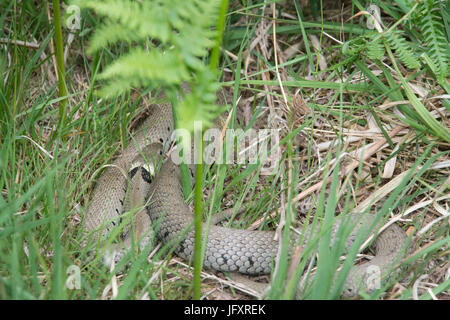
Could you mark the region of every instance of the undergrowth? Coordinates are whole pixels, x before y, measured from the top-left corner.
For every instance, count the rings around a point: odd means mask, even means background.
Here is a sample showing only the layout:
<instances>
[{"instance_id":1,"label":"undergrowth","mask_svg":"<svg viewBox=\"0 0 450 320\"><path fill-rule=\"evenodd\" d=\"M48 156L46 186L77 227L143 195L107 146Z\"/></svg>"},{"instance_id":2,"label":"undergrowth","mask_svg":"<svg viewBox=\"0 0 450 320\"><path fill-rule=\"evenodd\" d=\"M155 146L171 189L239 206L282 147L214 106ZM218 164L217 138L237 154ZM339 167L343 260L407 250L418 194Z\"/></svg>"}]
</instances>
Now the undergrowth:
<instances>
[{"instance_id":1,"label":"undergrowth","mask_svg":"<svg viewBox=\"0 0 450 320\"><path fill-rule=\"evenodd\" d=\"M79 1L74 3L88 9L69 11L70 3L62 4L62 18L66 22L79 12L79 28L63 27L67 96L58 97L52 6L48 2L14 1L0 3L0 281L0 299L188 299L192 297L192 269L164 249L147 247L142 253L130 252L114 270L88 257L88 248L83 247L82 219L95 181L103 169L125 147L134 128L147 113L147 107L162 87L179 109L179 126L188 127L194 116L210 123L223 110L231 128L278 128L281 134L282 159L274 174L267 174L262 164L212 165L203 173L205 221L231 207L235 213L224 224L232 228L276 230L284 213L284 240L291 229L312 223L320 230L317 237L306 240L293 266L283 247L273 275L260 280L273 283L268 298L295 298L299 281L308 284L298 297L306 299L338 299L346 275L368 234L361 234L343 261L343 242L329 246L330 224L337 212L349 214L356 208L377 214L384 222L394 217L414 241L414 251L399 262L403 271L370 294L360 293L362 299L444 299L450 296L449 266L448 190L449 110L448 57L449 22L448 3L441 1L372 1L381 15L365 1L344 1L340 7L333 1L323 1L318 6L297 1L281 2L267 1L229 2L217 73L210 68L210 48L215 45L217 5L199 1ZM206 299L250 298L248 295L227 281L228 274L202 275L202 293ZM229 93L227 108L216 106L215 93L223 85ZM177 103L180 82L189 81L194 93ZM385 141L375 153L361 160L361 151L380 141ZM62 123L59 105L66 98L66 113Z\"/></svg>"}]
</instances>

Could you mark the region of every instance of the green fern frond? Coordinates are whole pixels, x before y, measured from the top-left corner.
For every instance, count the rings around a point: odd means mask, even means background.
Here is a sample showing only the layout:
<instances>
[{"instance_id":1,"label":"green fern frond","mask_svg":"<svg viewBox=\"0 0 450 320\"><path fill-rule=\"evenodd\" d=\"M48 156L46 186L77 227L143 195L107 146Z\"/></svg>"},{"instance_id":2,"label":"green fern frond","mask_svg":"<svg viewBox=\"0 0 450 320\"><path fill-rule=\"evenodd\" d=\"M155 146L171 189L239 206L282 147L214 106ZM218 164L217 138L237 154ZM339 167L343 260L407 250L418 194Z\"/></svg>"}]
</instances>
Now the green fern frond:
<instances>
[{"instance_id":1,"label":"green fern frond","mask_svg":"<svg viewBox=\"0 0 450 320\"><path fill-rule=\"evenodd\" d=\"M96 31L90 40L90 44L88 48L87 53L92 55L93 54L102 48L106 47L115 43L122 41L129 43L132 41L137 41L141 40L136 33L122 25L120 25L113 23L106 23L97 27Z\"/></svg>"},{"instance_id":2,"label":"green fern frond","mask_svg":"<svg viewBox=\"0 0 450 320\"><path fill-rule=\"evenodd\" d=\"M383 44L381 40L380 39L374 40L373 38L369 38L369 40L367 44L366 45L366 52L368 57L372 60L381 60L383 57L385 53L385 49Z\"/></svg>"},{"instance_id":3,"label":"green fern frond","mask_svg":"<svg viewBox=\"0 0 450 320\"><path fill-rule=\"evenodd\" d=\"M82 7L93 9L104 19L104 23L96 31L91 39L90 49L91 53L120 41L130 44L130 51L118 58L100 74L99 78L109 82L98 92L105 97L123 93L134 87L159 86L172 91L186 81L193 89L191 94L183 94L183 101L172 101L177 107L178 127L187 129L192 132L194 120L202 121L204 127L209 126L221 110L215 104L217 85L217 76L205 66L203 59L209 54L209 49L215 45L216 31L211 28L216 22L219 12L219 0L192 0L188 1L170 0L148 0L140 2L128 0L78 0L77 4Z\"/></svg>"},{"instance_id":4,"label":"green fern frond","mask_svg":"<svg viewBox=\"0 0 450 320\"><path fill-rule=\"evenodd\" d=\"M182 62L195 71L203 65L201 57L207 55L208 51L214 44L215 31L209 27L215 23L218 11L218 1L195 0L191 1L159 0L149 0L141 2L125 0L106 0L102 1L88 0L75 2L85 8L91 8L105 18L105 25L97 30L91 41L90 52L94 52L118 41L140 41L142 46L149 40L159 40L160 50L171 50L177 52L182 59Z\"/></svg>"},{"instance_id":5,"label":"green fern frond","mask_svg":"<svg viewBox=\"0 0 450 320\"><path fill-rule=\"evenodd\" d=\"M99 79L110 79L119 80L122 87L119 91L121 93L132 87L148 86L151 83L158 83L165 86L170 85L175 85L188 80L190 76L186 66L180 62L178 57L175 52L171 51L165 53L157 50L152 50L148 52L141 48L136 48L128 54L119 58L106 68L104 72L100 74ZM116 88L115 84L114 86L105 88L102 93L109 96L115 94L111 89Z\"/></svg>"},{"instance_id":6,"label":"green fern frond","mask_svg":"<svg viewBox=\"0 0 450 320\"><path fill-rule=\"evenodd\" d=\"M424 1L420 5L419 15L417 21L423 33L425 45L427 49L427 55L434 63L436 75L441 78L447 77L449 59L447 50L448 46L448 42L444 34L444 30L443 19L440 13L441 11L440 7L428 1Z\"/></svg>"},{"instance_id":7,"label":"green fern frond","mask_svg":"<svg viewBox=\"0 0 450 320\"><path fill-rule=\"evenodd\" d=\"M352 39L343 43L342 50L343 54L348 55L346 56L358 55L364 48L366 44L364 39L361 37L357 37L359 38Z\"/></svg>"},{"instance_id":8,"label":"green fern frond","mask_svg":"<svg viewBox=\"0 0 450 320\"><path fill-rule=\"evenodd\" d=\"M195 77L197 81L196 81L194 86L191 86L192 90L191 94L184 95L182 100L178 106L179 126L192 132L194 128L194 120L202 119L202 127L209 127L213 124L213 120L221 113L224 111L224 107L219 106L215 104L217 98L216 93L220 86L214 79L216 79L216 74L206 67ZM196 109L195 106L199 106Z\"/></svg>"},{"instance_id":9,"label":"green fern frond","mask_svg":"<svg viewBox=\"0 0 450 320\"><path fill-rule=\"evenodd\" d=\"M167 18L170 11L157 1L146 1L142 3L134 1L110 0L96 1L78 0L76 3L82 7L92 9L109 21L110 25L116 24L117 25L133 31L133 36L137 38L144 39L147 37L156 38L164 43L168 42L171 34L171 27Z\"/></svg>"},{"instance_id":10,"label":"green fern frond","mask_svg":"<svg viewBox=\"0 0 450 320\"><path fill-rule=\"evenodd\" d=\"M385 34L385 38L392 49L394 50L401 62L411 69L416 69L420 67L420 63L413 50L409 43L405 39L400 31L396 30Z\"/></svg>"}]
</instances>

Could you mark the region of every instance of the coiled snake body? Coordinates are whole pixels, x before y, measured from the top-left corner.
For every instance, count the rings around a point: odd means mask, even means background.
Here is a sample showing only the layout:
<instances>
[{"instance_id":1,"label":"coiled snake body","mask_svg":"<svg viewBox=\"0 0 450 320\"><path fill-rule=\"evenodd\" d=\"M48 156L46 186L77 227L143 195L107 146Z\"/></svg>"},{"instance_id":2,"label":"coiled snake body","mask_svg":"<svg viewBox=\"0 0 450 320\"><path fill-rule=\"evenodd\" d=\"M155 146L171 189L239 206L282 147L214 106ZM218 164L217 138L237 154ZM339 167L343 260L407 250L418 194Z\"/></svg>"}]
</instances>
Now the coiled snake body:
<instances>
[{"instance_id":1,"label":"coiled snake body","mask_svg":"<svg viewBox=\"0 0 450 320\"><path fill-rule=\"evenodd\" d=\"M127 199L132 198L134 204L146 204L146 208L135 213L134 220L134 234L137 240L151 228L151 222L156 223L157 234L162 241L176 244L175 252L184 259L190 260L193 253L194 233L192 226L193 215L185 202L179 179L179 169L170 159L166 160L152 182L147 184L145 170L136 169L132 170L133 161L159 155L165 143L170 139L173 129L172 110L169 104L152 105L149 117L141 126L120 157L102 173L93 192L85 217L85 231L90 232L94 231L101 236L107 234L111 226L116 224L122 211L127 209ZM209 229L204 260L204 267L222 271L235 271L246 274L269 274L280 243L274 239L274 231L254 231L234 229L211 225ZM394 224L377 236L376 243L376 256L370 261L352 268L344 286L343 296L355 296L360 288L368 289L365 283L370 274L368 270L374 266L383 274L389 269L404 247L407 239L405 234L398 226ZM373 215L354 214L351 219L359 222L346 241L346 246L350 247L361 228L372 226ZM130 182L127 190L128 172L138 171ZM333 242L339 226L337 222L332 228ZM128 234L125 242L129 244L132 235ZM295 242L294 236L291 242Z\"/></svg>"}]
</instances>

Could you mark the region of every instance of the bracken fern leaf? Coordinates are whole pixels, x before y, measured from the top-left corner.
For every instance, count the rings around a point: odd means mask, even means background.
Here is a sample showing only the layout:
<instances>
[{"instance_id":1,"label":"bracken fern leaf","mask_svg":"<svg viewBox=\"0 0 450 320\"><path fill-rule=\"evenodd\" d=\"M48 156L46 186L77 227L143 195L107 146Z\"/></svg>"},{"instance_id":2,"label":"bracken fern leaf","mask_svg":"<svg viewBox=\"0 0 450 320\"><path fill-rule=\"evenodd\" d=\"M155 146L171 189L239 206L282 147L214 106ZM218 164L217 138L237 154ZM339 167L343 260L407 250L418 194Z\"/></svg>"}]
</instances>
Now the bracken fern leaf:
<instances>
[{"instance_id":1,"label":"bracken fern leaf","mask_svg":"<svg viewBox=\"0 0 450 320\"><path fill-rule=\"evenodd\" d=\"M429 57L433 62L435 67L436 75L441 78L445 78L447 76L449 59L447 54L448 42L444 34L443 18L441 15L441 10L440 6L428 1L424 1L419 6L420 10L417 18L417 22L420 26L420 28L423 32L424 40L426 48L428 48L427 53Z\"/></svg>"},{"instance_id":2,"label":"bracken fern leaf","mask_svg":"<svg viewBox=\"0 0 450 320\"><path fill-rule=\"evenodd\" d=\"M186 82L193 88L191 94L185 94L182 102L171 101L179 108L179 126L192 130L193 119L202 121L207 127L221 110L215 104L215 93L217 89L216 76L202 61L208 54L211 47L215 45L216 31L211 28L217 21L219 10L219 0L192 0L188 1L170 0L147 0L142 2L127 0L79 0L75 2L81 7L92 9L105 20L91 38L90 53L118 42L126 42L130 50L104 69L98 78L109 81L99 93L105 97L123 93L134 87L159 86L171 90L180 87L181 83Z\"/></svg>"},{"instance_id":3,"label":"bracken fern leaf","mask_svg":"<svg viewBox=\"0 0 450 320\"><path fill-rule=\"evenodd\" d=\"M366 52L368 57L373 60L381 60L383 57L385 53L385 49L383 44L381 40L379 39L375 40L374 41L372 36L368 39L370 40L366 45Z\"/></svg>"},{"instance_id":4,"label":"bracken fern leaf","mask_svg":"<svg viewBox=\"0 0 450 320\"><path fill-rule=\"evenodd\" d=\"M105 71L100 75L99 79L120 79L123 85L128 78L131 86L135 87L148 85L148 82L159 83L166 86L180 83L189 79L189 72L183 64L177 63L178 58L175 53L170 51L165 53L155 50L147 52L139 47L127 54L119 58L105 69ZM103 93L110 95L115 94L110 89L104 89Z\"/></svg>"},{"instance_id":5,"label":"bracken fern leaf","mask_svg":"<svg viewBox=\"0 0 450 320\"><path fill-rule=\"evenodd\" d=\"M412 69L416 69L420 67L420 63L413 50L410 45L403 36L401 32L397 30L385 34L388 43L395 52L402 63L404 63L408 68Z\"/></svg>"}]
</instances>

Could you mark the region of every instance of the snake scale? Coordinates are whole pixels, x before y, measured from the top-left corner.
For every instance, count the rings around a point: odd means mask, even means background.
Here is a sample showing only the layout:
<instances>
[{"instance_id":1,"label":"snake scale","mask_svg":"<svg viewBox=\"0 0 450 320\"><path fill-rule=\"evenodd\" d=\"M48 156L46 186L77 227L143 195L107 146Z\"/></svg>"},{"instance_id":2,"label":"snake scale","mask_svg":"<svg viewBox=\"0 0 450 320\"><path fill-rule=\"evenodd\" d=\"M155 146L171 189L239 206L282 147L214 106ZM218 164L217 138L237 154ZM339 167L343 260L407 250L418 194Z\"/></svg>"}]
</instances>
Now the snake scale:
<instances>
[{"instance_id":1,"label":"snake scale","mask_svg":"<svg viewBox=\"0 0 450 320\"><path fill-rule=\"evenodd\" d=\"M86 212L84 228L86 232L102 237L106 235L113 226L120 222L121 213L130 209L129 203L144 208L134 213L134 232L135 240L139 240L151 228L152 222L156 223L157 236L164 242L176 244L175 253L189 262L193 254L194 242L194 231L192 227L193 214L185 202L180 182L179 168L169 159L164 162L150 184L148 170L153 172L153 168L145 170L138 166L133 169L134 162L148 158L158 158L163 152L164 146L170 139L174 128L171 104L153 104L150 110L150 114L136 132L133 138L118 158L106 168L98 180ZM245 274L269 274L279 246L278 241L274 240L275 231L259 231L241 230L212 225L209 228L204 259L204 267L222 271L235 271ZM352 268L344 286L343 297L355 296L360 288L370 291L366 284L370 274L370 267L378 267L382 275L389 270L392 264L403 250L408 238L401 228L394 224L377 236L375 243L376 251L372 260ZM350 247L361 228L371 226L374 219L372 215L352 214L351 219L359 222L346 240L346 247ZM338 221L332 228L332 241L334 241L339 225ZM129 231L124 241L129 248L132 236ZM292 249L296 240L293 236L291 243ZM134 172L133 178L129 179L129 172Z\"/></svg>"}]
</instances>

